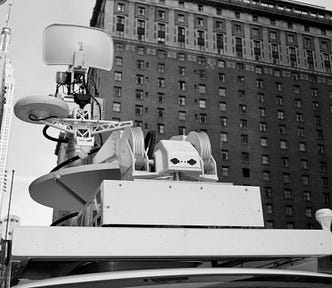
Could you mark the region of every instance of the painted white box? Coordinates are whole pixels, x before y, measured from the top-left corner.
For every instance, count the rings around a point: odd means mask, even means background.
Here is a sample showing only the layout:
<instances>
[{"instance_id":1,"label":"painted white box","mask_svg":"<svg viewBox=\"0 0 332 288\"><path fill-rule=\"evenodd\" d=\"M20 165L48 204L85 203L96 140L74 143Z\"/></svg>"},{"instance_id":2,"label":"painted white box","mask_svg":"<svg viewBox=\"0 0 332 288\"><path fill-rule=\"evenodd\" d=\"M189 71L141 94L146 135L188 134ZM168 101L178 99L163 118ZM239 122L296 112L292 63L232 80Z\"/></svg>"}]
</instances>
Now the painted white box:
<instances>
[{"instance_id":1,"label":"painted white box","mask_svg":"<svg viewBox=\"0 0 332 288\"><path fill-rule=\"evenodd\" d=\"M184 182L149 180L121 181L105 180L101 187L102 209L102 225L153 225L198 226L245 227L263 227L264 225L260 192L259 187L235 186L229 184L200 182Z\"/></svg>"}]
</instances>

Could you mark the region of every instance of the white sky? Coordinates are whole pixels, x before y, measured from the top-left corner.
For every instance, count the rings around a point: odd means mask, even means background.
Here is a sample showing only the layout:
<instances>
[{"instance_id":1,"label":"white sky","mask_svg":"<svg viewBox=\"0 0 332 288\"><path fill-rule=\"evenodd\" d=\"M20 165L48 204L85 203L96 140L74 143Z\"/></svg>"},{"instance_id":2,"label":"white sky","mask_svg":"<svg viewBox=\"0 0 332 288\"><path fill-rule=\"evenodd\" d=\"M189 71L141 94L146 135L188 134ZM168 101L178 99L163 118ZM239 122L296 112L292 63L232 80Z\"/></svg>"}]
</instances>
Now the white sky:
<instances>
[{"instance_id":1,"label":"white sky","mask_svg":"<svg viewBox=\"0 0 332 288\"><path fill-rule=\"evenodd\" d=\"M15 100L19 99L25 96L36 95L46 95L55 92L55 74L57 70L64 71L66 67L57 68L44 65L42 60L41 41L44 28L53 23L60 23L84 25L89 25L95 0L13 0L13 8L10 21L13 35L10 52L14 67L15 79ZM13 115L13 120L7 171L16 170L13 194L13 202L11 212L20 217L22 225L49 225L51 221L51 209L42 206L30 199L28 191L29 184L37 178L49 172L56 164L56 159L54 155L55 143L45 139L41 133L43 126L29 124L18 120ZM304 2L323 6L332 11L332 0L313 0ZM8 5L1 5L0 10L0 27L4 25Z\"/></svg>"}]
</instances>

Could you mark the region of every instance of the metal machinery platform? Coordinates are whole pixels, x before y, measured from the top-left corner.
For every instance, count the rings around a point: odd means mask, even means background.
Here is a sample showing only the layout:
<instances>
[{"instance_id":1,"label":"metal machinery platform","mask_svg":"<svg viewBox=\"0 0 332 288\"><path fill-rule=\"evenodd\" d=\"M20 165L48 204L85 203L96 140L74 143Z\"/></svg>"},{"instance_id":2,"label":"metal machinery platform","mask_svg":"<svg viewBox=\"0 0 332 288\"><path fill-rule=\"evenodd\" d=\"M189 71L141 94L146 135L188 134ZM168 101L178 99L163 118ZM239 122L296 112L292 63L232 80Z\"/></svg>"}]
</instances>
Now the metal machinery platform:
<instances>
[{"instance_id":1,"label":"metal machinery platform","mask_svg":"<svg viewBox=\"0 0 332 288\"><path fill-rule=\"evenodd\" d=\"M45 39L51 38L51 42L65 31L75 34L74 40L79 42L79 50L69 52L65 49L63 58L46 53L46 62L63 64L74 60L73 64L58 85L66 85L69 91L78 91L71 87L79 84L81 91L76 100L81 107L71 113L60 99L29 98L19 101L15 108L16 115L24 121L47 125L61 130L75 139L75 152L80 164L60 165L59 169L36 179L29 187L31 197L39 203L69 213L57 227L23 227L12 225L3 238L7 244L8 252L2 263L2 274L6 277L5 287L19 283L19 287L146 287L152 285L161 288L172 285L176 288L181 287L304 287L332 287L332 275L310 272L298 272L288 269L308 269L317 271L317 258L332 255L331 209L322 209L315 214L323 230L282 230L264 229L264 224L260 192L258 187L238 186L227 183L218 183L216 163L212 155L210 140L207 134L194 132L153 143L145 139L142 129L130 127L132 122L116 123L112 121L94 120L84 107L91 102L85 86L84 67L87 59L92 59L88 66L103 65L101 59L85 58L85 35L95 34L87 28L56 25L47 28ZM92 148L96 146L95 134L111 132L105 143L92 154ZM103 43L108 43L107 35L97 32ZM108 59L106 67L98 67L110 69L112 59ZM66 34L65 40L71 41L71 37ZM76 49L76 41L69 49ZM61 148L66 149L66 142Z\"/></svg>"}]
</instances>

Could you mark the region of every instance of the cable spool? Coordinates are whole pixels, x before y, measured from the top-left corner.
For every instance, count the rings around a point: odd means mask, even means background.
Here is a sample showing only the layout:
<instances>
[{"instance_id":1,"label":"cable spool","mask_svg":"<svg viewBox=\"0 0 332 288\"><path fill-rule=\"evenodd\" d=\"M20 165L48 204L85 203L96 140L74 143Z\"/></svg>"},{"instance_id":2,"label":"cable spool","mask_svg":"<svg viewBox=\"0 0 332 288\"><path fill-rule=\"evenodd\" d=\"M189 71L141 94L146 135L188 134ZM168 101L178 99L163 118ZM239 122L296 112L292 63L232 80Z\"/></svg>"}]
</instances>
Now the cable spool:
<instances>
[{"instance_id":1,"label":"cable spool","mask_svg":"<svg viewBox=\"0 0 332 288\"><path fill-rule=\"evenodd\" d=\"M190 132L186 139L186 141L190 142L195 148L198 152L203 161L204 165L204 173L207 174L214 173L215 169L215 164L213 160L212 154L211 143L208 136L205 132L197 132L194 131Z\"/></svg>"},{"instance_id":2,"label":"cable spool","mask_svg":"<svg viewBox=\"0 0 332 288\"><path fill-rule=\"evenodd\" d=\"M135 170L142 170L145 166L145 158L144 139L144 135L142 129L139 127L129 127L124 130L122 137L123 141L127 140L132 150L135 161Z\"/></svg>"}]
</instances>

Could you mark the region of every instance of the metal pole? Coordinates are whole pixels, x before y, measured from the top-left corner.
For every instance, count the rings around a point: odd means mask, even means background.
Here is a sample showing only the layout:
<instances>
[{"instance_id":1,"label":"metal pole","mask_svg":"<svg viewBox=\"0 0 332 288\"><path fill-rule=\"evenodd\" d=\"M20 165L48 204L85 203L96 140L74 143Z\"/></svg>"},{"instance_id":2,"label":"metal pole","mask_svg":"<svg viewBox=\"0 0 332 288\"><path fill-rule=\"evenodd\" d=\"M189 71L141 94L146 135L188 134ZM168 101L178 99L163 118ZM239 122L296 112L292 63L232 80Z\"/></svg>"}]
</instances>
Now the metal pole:
<instances>
[{"instance_id":1,"label":"metal pole","mask_svg":"<svg viewBox=\"0 0 332 288\"><path fill-rule=\"evenodd\" d=\"M3 288L10 288L11 276L11 252L12 232L9 233L8 228L9 230L10 213L11 205L13 190L13 186L14 180L15 170L12 170L11 183L9 199L8 201L7 220L5 232L4 239L1 239L1 280L0 287Z\"/></svg>"}]
</instances>

